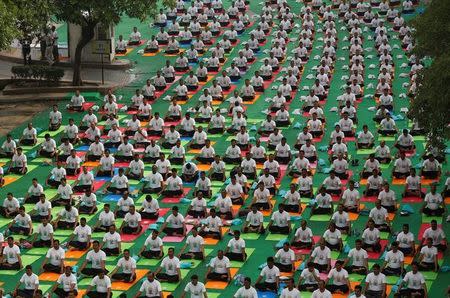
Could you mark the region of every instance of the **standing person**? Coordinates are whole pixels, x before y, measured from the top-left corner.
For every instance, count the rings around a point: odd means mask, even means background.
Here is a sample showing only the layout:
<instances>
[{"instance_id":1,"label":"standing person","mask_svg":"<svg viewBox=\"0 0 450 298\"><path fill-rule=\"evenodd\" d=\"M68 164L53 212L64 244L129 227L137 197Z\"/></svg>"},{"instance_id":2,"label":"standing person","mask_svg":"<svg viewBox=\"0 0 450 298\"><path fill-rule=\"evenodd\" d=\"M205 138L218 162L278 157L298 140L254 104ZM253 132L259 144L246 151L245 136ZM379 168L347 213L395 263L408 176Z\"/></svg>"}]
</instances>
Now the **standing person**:
<instances>
[{"instance_id":1,"label":"standing person","mask_svg":"<svg viewBox=\"0 0 450 298\"><path fill-rule=\"evenodd\" d=\"M58 63L59 62L59 58L58 39L58 34L56 30L56 26L53 25L51 28L51 32L50 32L52 43L52 53L54 61L54 63Z\"/></svg>"}]
</instances>

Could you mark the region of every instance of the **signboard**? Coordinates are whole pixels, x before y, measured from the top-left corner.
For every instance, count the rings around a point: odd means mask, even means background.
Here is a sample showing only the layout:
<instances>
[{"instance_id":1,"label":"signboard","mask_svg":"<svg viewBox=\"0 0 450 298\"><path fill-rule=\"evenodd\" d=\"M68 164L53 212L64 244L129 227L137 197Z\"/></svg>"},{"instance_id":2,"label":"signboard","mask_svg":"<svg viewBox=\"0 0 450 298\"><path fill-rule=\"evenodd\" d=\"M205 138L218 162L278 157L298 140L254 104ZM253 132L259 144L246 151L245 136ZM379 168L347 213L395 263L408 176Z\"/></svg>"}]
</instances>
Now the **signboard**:
<instances>
[{"instance_id":1,"label":"signboard","mask_svg":"<svg viewBox=\"0 0 450 298\"><path fill-rule=\"evenodd\" d=\"M94 40L92 43L92 53L95 54L111 54L112 51L111 40L107 39L108 40Z\"/></svg>"}]
</instances>

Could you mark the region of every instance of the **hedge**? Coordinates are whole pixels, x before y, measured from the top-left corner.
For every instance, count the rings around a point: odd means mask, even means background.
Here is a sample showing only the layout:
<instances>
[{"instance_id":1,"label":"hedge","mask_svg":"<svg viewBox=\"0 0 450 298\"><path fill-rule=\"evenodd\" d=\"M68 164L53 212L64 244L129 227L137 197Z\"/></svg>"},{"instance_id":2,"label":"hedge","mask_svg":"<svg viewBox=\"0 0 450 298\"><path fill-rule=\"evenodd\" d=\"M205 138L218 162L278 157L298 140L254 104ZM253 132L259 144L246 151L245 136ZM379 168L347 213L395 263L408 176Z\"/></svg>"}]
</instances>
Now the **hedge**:
<instances>
[{"instance_id":1,"label":"hedge","mask_svg":"<svg viewBox=\"0 0 450 298\"><path fill-rule=\"evenodd\" d=\"M37 80L42 81L44 80L48 82L57 83L63 78L64 74L64 69L61 68L42 65L28 65L24 66L14 66L10 69L15 79L33 79Z\"/></svg>"}]
</instances>

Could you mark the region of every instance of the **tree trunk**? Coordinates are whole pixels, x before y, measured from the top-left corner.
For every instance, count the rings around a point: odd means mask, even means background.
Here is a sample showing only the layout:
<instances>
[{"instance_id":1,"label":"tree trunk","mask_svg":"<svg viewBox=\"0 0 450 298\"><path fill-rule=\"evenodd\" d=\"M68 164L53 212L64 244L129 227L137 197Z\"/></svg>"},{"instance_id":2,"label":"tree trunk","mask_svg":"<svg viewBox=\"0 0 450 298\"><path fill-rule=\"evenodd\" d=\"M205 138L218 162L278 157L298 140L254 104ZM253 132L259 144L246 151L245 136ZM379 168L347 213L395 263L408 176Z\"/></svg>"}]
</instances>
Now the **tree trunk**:
<instances>
[{"instance_id":1,"label":"tree trunk","mask_svg":"<svg viewBox=\"0 0 450 298\"><path fill-rule=\"evenodd\" d=\"M81 61L83 48L91 41L94 37L95 28L96 24L88 24L83 26L82 27L82 35L77 45L75 52L75 57L73 65L73 83L72 81L73 86L81 86L82 84L81 71Z\"/></svg>"}]
</instances>

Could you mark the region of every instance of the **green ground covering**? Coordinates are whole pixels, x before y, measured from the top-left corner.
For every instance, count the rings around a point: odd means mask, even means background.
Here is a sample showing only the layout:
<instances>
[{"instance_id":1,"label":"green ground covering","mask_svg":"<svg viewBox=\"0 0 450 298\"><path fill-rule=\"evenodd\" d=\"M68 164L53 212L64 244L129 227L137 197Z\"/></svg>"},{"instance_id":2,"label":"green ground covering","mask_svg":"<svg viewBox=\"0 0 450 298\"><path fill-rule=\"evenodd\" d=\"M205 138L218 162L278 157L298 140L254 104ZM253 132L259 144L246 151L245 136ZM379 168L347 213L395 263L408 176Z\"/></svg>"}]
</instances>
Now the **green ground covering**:
<instances>
[{"instance_id":1,"label":"green ground covering","mask_svg":"<svg viewBox=\"0 0 450 298\"><path fill-rule=\"evenodd\" d=\"M349 71L341 68L349 63L348 54L349 41L343 41L348 32L340 29L343 23L337 23L338 36L337 59L328 99L324 107L327 121L325 136L320 144L316 144L316 148L326 145L334 124L339 118L336 112L329 112L330 108L336 105L336 98L343 93L341 86L345 82L340 79L344 75L349 75ZM306 118L301 115L293 115L292 111L301 107L300 97L308 94L306 90L302 90L303 86L312 86L313 80L306 79L306 75L315 73L313 67L318 65L319 61L312 58L322 54L323 33L316 32L310 59L306 65L297 93L289 108L293 122L289 128L283 129L283 134L288 140L288 144L294 144L300 130L293 127L295 123L305 123ZM116 95L123 95L123 100L128 103L136 88L141 88L146 79L154 75L164 64L166 59L175 61L174 57L165 57L160 53L154 57L144 57L137 52L142 46L124 57L137 63L132 70L137 79L131 84L117 91ZM246 238L247 247L255 249L247 261L239 269L238 274L249 276L254 280L259 274L258 266L265 262L266 257L274 254L277 240L267 240L265 235L260 237ZM42 184L53 167L43 164L41 160L29 158L29 163L36 168L24 176L0 190L0 198L4 198L7 192L13 192L16 197L23 197L32 179L36 176ZM407 91L401 84L408 82L408 78L401 78L399 74L410 71L399 66L407 60L402 50L398 48L391 53L395 60L395 79L393 85L395 108L395 114L400 114L400 108L408 106L408 100L398 96ZM270 105L264 99L272 96L277 92L270 88L253 104L247 105L247 111L249 126L260 123L266 116L260 112ZM200 263L195 269L191 269L179 286L173 288L174 296L178 297L191 275L195 273L204 276L209 259L214 256L216 251L225 247L231 236L226 235L217 245L209 246L213 251L206 260ZM358 118L360 119L357 131L361 130L362 124L368 124L370 129L376 136L378 145L375 123L371 120L374 114L368 108L375 105L374 98L365 98L358 106ZM410 204L416 213L407 217L401 217L398 213L393 222L394 231L399 231L403 223L409 223L416 237L421 224L424 220L419 212L420 204ZM141 24L136 20L124 18L116 29L116 35L121 34L127 37L133 26L137 26L146 40L157 30L149 27L147 23ZM443 297L448 284L450 273L439 272L436 276L432 276L427 282L430 296ZM23 272L0 272L0 280L7 291L11 291ZM373 41L366 38L372 33L364 31L364 48L372 49L365 52L367 65L378 63ZM350 168L355 175L353 179L357 179L366 155L357 154L354 142L349 142L349 155L360 160L359 166ZM223 154L228 144L229 135L209 136L215 143L214 148L218 154ZM252 65L246 75L236 83L239 89L243 84L245 78L249 78L261 65L262 51L270 48L270 39L257 57L258 61ZM222 291L215 289L208 291L210 297L231 297L238 287L232 284ZM232 51L223 68L228 67L244 41L249 38L248 32L256 26L257 21L239 37L240 45ZM378 76L378 68L372 69L366 66L365 73L366 94L374 94L374 89L366 88L369 83L376 85L376 79L369 79L370 75ZM48 110L36 116L33 120L34 125L45 130L48 120ZM321 235L326 228L327 221L308 221L315 235ZM133 254L139 250L148 234L144 234L129 245ZM351 224L360 234L367 219L367 215L360 215L358 219ZM169 102L158 99L153 105L153 111L166 112ZM420 162L419 154L423 153L424 144L423 137L421 141L417 140L418 154L412 157L412 164L415 165ZM183 112L195 105L200 94L200 91L183 106ZM38 259L33 258L32 267L37 271L45 253L37 252ZM319 186L327 175L317 172L313 179L315 187ZM64 113L64 125L68 122L69 117L75 117L77 124L84 113L72 114ZM256 14L260 13L262 5L256 1L251 1L250 10ZM285 175L281 183L281 189L286 190L293 179ZM86 100L99 102L100 95L95 93L85 94ZM393 185L392 188L397 194L400 203L400 194L403 190L403 185ZM383 170L383 176L390 182L392 166ZM21 125L11 132L18 139L25 125ZM391 37L397 36L396 32L391 32L390 44L400 46L400 41ZM135 294L139 287L140 282L126 292L129 297ZM298 12L302 4L289 0L294 12ZM140 261L137 268L153 270L155 265L143 265ZM408 127L408 121L397 121L398 128ZM289 42L287 50L288 54L296 46L297 42ZM301 217L310 220L310 210L308 207ZM2 233L8 221L2 218L0 224ZM351 247L356 236L349 236L346 240ZM444 265L449 265L449 256L447 251L443 260ZM327 152L319 152L319 157L327 161ZM321 21L315 16L316 30L321 27ZM80 289L86 288L88 283L85 279L81 281ZM444 223L445 234L450 235L450 227ZM107 264L111 265L115 264L115 258L109 258ZM22 250L22 255L32 255L32 251ZM42 288L48 288L50 282L41 282ZM439 189L442 189L446 177L442 177ZM171 207L172 204L159 203L161 207ZM177 249L181 248L182 242L172 245ZM186 211L187 205L179 204L182 211ZM365 203L366 209L370 209L374 204ZM88 221L91 225L96 221L96 216ZM65 27L60 27L60 35L64 34ZM277 86L281 83L275 80L271 86ZM26 150L29 156L36 148ZM172 86L165 94L170 94L175 86ZM290 37L297 37L295 28ZM66 103L61 102L60 107L63 111ZM449 169L448 164L444 164L444 172ZM300 222L294 222L294 232ZM277 204L281 201L280 196L276 196ZM337 257L344 258L346 253L342 253ZM256 136L256 132L251 131L250 136ZM389 146L393 146L393 141L387 141ZM152 165L146 164L146 170L150 169ZM229 103L223 103L220 107L226 107ZM379 264L383 260L371 260ZM76 260L80 265L83 257ZM295 273L295 279L298 280L299 273ZM226 0L225 8L231 4ZM368 59L366 55L372 55L373 59ZM131 117L122 112L127 119ZM396 58L399 54L403 58ZM339 60L340 56L346 60ZM57 237L63 239L68 236ZM115 296L121 292L114 292ZM408 19L413 16L404 16ZM248 199L246 205L250 204ZM100 202L102 198L99 194Z\"/></svg>"}]
</instances>

